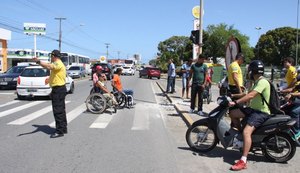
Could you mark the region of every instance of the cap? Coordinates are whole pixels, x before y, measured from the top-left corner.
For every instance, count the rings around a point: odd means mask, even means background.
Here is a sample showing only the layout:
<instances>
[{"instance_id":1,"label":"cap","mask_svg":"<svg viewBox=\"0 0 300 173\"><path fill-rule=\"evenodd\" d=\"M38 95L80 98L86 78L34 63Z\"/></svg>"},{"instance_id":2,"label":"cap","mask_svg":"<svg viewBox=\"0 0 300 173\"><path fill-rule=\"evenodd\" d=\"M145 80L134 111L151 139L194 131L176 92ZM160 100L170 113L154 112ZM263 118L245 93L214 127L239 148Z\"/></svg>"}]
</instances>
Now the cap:
<instances>
[{"instance_id":1,"label":"cap","mask_svg":"<svg viewBox=\"0 0 300 173\"><path fill-rule=\"evenodd\" d=\"M96 70L102 70L102 68L99 64L97 67L96 65Z\"/></svg>"},{"instance_id":2,"label":"cap","mask_svg":"<svg viewBox=\"0 0 300 173\"><path fill-rule=\"evenodd\" d=\"M61 57L61 54L59 50L53 50L51 53L51 55L57 57Z\"/></svg>"}]
</instances>

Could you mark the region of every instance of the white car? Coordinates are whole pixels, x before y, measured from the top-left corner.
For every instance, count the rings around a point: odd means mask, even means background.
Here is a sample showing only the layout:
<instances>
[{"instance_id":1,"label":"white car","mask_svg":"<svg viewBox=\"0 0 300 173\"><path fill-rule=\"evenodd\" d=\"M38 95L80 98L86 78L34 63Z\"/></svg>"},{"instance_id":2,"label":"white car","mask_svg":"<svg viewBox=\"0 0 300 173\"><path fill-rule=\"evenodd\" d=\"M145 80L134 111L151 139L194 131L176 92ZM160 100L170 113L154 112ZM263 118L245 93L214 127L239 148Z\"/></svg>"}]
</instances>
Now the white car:
<instances>
[{"instance_id":1,"label":"white car","mask_svg":"<svg viewBox=\"0 0 300 173\"><path fill-rule=\"evenodd\" d=\"M29 97L42 96L49 96L52 90L49 85L49 79L50 71L41 67L42 66L29 66L31 67L26 67L20 75L17 82L17 95L19 99L22 99L29 96ZM73 93L74 91L74 82L72 78L67 75L66 82L66 86L68 94L69 93Z\"/></svg>"},{"instance_id":2,"label":"white car","mask_svg":"<svg viewBox=\"0 0 300 173\"><path fill-rule=\"evenodd\" d=\"M133 67L125 66L123 66L122 74L125 75L134 75L135 71Z\"/></svg>"}]
</instances>

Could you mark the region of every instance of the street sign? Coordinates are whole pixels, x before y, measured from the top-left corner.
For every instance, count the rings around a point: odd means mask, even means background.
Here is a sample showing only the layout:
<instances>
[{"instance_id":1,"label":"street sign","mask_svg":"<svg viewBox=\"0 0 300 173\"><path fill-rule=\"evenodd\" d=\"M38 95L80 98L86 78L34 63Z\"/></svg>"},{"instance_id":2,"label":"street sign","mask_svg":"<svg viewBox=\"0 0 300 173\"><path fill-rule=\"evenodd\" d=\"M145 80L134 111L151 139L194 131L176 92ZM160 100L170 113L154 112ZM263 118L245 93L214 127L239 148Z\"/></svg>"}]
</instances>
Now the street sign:
<instances>
[{"instance_id":1,"label":"street sign","mask_svg":"<svg viewBox=\"0 0 300 173\"><path fill-rule=\"evenodd\" d=\"M234 61L237 54L241 52L241 47L238 39L234 37L231 37L228 41L226 48L226 54L225 58L226 68L227 70L228 68L233 61Z\"/></svg>"},{"instance_id":2,"label":"street sign","mask_svg":"<svg viewBox=\"0 0 300 173\"><path fill-rule=\"evenodd\" d=\"M28 34L28 35L32 34L39 35L45 35L46 33L46 24L42 23L24 23L24 34Z\"/></svg>"},{"instance_id":3,"label":"street sign","mask_svg":"<svg viewBox=\"0 0 300 173\"><path fill-rule=\"evenodd\" d=\"M100 62L106 62L106 56L100 56Z\"/></svg>"},{"instance_id":4,"label":"street sign","mask_svg":"<svg viewBox=\"0 0 300 173\"><path fill-rule=\"evenodd\" d=\"M200 6L195 6L194 8L193 6L192 13L195 18L199 18L200 16Z\"/></svg>"}]
</instances>

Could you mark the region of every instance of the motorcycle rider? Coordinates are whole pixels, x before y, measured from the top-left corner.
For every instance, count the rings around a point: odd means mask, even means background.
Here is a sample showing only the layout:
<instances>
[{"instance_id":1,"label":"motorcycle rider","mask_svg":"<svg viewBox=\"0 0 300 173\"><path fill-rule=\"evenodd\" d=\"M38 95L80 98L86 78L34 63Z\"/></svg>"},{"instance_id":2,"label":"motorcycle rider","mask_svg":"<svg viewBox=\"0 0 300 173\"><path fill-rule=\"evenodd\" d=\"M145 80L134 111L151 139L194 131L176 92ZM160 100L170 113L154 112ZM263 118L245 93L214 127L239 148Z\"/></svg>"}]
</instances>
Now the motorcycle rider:
<instances>
[{"instance_id":1,"label":"motorcycle rider","mask_svg":"<svg viewBox=\"0 0 300 173\"><path fill-rule=\"evenodd\" d=\"M252 140L251 136L255 129L262 125L269 117L270 113L270 110L267 104L263 103L261 95L268 101L270 97L270 85L268 81L263 77L264 69L264 64L259 60L254 60L249 64L248 71L249 79L253 81L253 85L249 92L244 96L234 101L228 103L230 107L232 107L238 104L246 103L246 102L250 101L249 107L241 107L233 109L229 112L233 125L240 130L242 129L241 126L240 118L244 118L246 124L243 130L243 151L241 159L232 166L230 169L236 171L248 168L247 167L247 156L250 150L252 144Z\"/></svg>"}]
</instances>

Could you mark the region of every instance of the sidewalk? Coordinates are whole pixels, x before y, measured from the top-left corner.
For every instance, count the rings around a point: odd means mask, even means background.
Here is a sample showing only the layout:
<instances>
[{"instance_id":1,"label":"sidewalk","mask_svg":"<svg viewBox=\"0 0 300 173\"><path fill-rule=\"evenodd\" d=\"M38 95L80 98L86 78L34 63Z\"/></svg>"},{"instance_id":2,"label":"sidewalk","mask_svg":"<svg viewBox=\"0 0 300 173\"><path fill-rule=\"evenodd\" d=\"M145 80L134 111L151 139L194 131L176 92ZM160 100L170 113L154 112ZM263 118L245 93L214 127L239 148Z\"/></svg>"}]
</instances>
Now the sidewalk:
<instances>
[{"instance_id":1,"label":"sidewalk","mask_svg":"<svg viewBox=\"0 0 300 173\"><path fill-rule=\"evenodd\" d=\"M168 100L172 103L179 114L188 126L190 126L193 122L205 117L207 116L199 116L198 114L194 113L189 113L190 107L190 99L185 99L181 98L181 94L182 90L181 86L181 79L177 78L176 83L180 82L180 84L175 86L175 90L176 92L172 94L168 93L165 93L166 96ZM217 97L219 96L214 93L219 93L217 85L212 85L212 90L214 91L212 96L212 100L208 105L204 99L203 107L203 111L206 115L218 106L216 102ZM159 86L163 93L166 89L167 81L165 78L162 78L156 82L158 86Z\"/></svg>"}]
</instances>

